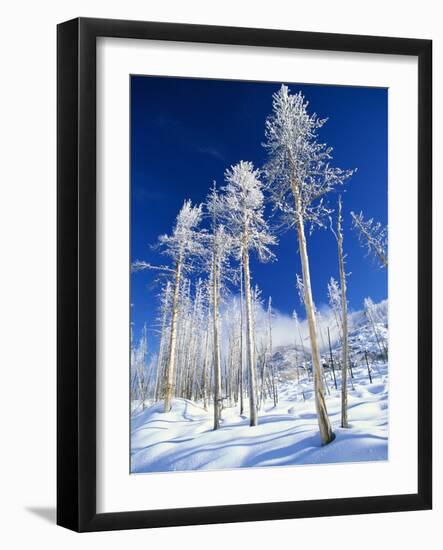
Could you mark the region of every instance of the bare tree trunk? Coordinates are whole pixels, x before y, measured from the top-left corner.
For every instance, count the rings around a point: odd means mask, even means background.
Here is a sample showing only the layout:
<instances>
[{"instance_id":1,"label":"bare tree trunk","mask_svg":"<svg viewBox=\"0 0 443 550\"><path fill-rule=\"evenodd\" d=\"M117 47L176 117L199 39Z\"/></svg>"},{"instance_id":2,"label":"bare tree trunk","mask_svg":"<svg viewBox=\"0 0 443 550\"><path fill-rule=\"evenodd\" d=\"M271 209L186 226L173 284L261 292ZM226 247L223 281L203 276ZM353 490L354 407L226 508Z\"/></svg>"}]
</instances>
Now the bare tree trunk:
<instances>
[{"instance_id":1,"label":"bare tree trunk","mask_svg":"<svg viewBox=\"0 0 443 550\"><path fill-rule=\"evenodd\" d=\"M249 377L249 397L250 419L250 426L257 426L256 381L254 347L253 328L252 309L251 296L250 279L249 256L247 247L244 243L243 248L244 285L246 304L246 332L247 354ZM247 234L245 231L244 242L245 244L247 241Z\"/></svg>"},{"instance_id":2,"label":"bare tree trunk","mask_svg":"<svg viewBox=\"0 0 443 550\"><path fill-rule=\"evenodd\" d=\"M217 257L214 252L213 277L213 331L214 341L213 345L214 363L214 430L218 429L220 424L222 391L221 388L221 359L220 346L219 323L219 269Z\"/></svg>"},{"instance_id":3,"label":"bare tree trunk","mask_svg":"<svg viewBox=\"0 0 443 550\"><path fill-rule=\"evenodd\" d=\"M244 315L243 306L243 283L242 262L240 262L240 359L239 372L240 396L240 415L243 415L244 411L244 403L243 374L243 313Z\"/></svg>"},{"instance_id":4,"label":"bare tree trunk","mask_svg":"<svg viewBox=\"0 0 443 550\"><path fill-rule=\"evenodd\" d=\"M197 364L199 358L200 344L200 330L201 326L199 322L201 313L200 309L202 297L201 294L201 281L199 281L197 286L192 316L190 336L189 337L190 342L189 343L190 352L188 358L190 366L188 376L186 383L186 394L188 399L191 400L194 392Z\"/></svg>"},{"instance_id":5,"label":"bare tree trunk","mask_svg":"<svg viewBox=\"0 0 443 550\"><path fill-rule=\"evenodd\" d=\"M169 305L170 284L168 280L164 293L162 305L162 320L160 340L159 351L157 363L157 368L154 400L157 401L161 399L162 390L162 386L164 378L165 361L164 360L166 344L168 309Z\"/></svg>"},{"instance_id":6,"label":"bare tree trunk","mask_svg":"<svg viewBox=\"0 0 443 550\"><path fill-rule=\"evenodd\" d=\"M295 200L297 213L296 220L298 234L299 248L303 275L305 307L308 321L310 337L314 382L315 403L322 444L325 445L333 441L334 437L329 419L324 395L322 379L322 366L320 362L320 357L317 339L317 331L314 305L312 295L309 264L302 209L301 200L298 184L292 179L292 188Z\"/></svg>"},{"instance_id":7,"label":"bare tree trunk","mask_svg":"<svg viewBox=\"0 0 443 550\"><path fill-rule=\"evenodd\" d=\"M205 348L205 353L203 366L202 381L202 389L203 405L205 410L209 409L208 408L208 402L207 379L207 374L209 358L209 343L210 321L210 314L208 310L208 322L206 331Z\"/></svg>"},{"instance_id":8,"label":"bare tree trunk","mask_svg":"<svg viewBox=\"0 0 443 550\"><path fill-rule=\"evenodd\" d=\"M327 349L326 348L323 331L322 326L322 324L320 312L317 311L317 319L316 317L318 332L320 335L321 340L323 348L323 349ZM326 378L325 371L321 354L320 352L320 359L322 371L322 376L324 387L325 388L328 395L329 396L330 395L330 391Z\"/></svg>"},{"instance_id":9,"label":"bare tree trunk","mask_svg":"<svg viewBox=\"0 0 443 550\"><path fill-rule=\"evenodd\" d=\"M297 380L298 385L300 382L299 363L299 358L297 350L297 341L296 337L294 341L295 343L294 349L295 355L296 370ZM298 320L297 323L298 325Z\"/></svg>"},{"instance_id":10,"label":"bare tree trunk","mask_svg":"<svg viewBox=\"0 0 443 550\"><path fill-rule=\"evenodd\" d=\"M166 325L165 315L163 315L160 342L159 347L159 351L157 361L157 369L155 386L154 395L154 400L157 401L159 397L161 381L162 370L163 360L164 336Z\"/></svg>"},{"instance_id":11,"label":"bare tree trunk","mask_svg":"<svg viewBox=\"0 0 443 550\"><path fill-rule=\"evenodd\" d=\"M330 336L330 332L329 327L327 328L328 334L328 339L330 355L331 366L333 375L334 384L336 391L337 389L337 383L336 379L334 362L333 358L332 351Z\"/></svg>"},{"instance_id":12,"label":"bare tree trunk","mask_svg":"<svg viewBox=\"0 0 443 550\"><path fill-rule=\"evenodd\" d=\"M276 407L278 403L278 383L277 378L275 372L275 366L273 363L272 368L272 383L273 399L274 407Z\"/></svg>"},{"instance_id":13,"label":"bare tree trunk","mask_svg":"<svg viewBox=\"0 0 443 550\"><path fill-rule=\"evenodd\" d=\"M268 344L267 349L265 352L265 356L263 364L262 378L261 397L261 406L265 405L266 397L266 371L267 363L271 361L272 355L272 299L273 298L269 297L268 304Z\"/></svg>"},{"instance_id":14,"label":"bare tree trunk","mask_svg":"<svg viewBox=\"0 0 443 550\"><path fill-rule=\"evenodd\" d=\"M372 378L369 364L368 359L367 352L365 349L365 359L367 367L368 375L370 383L371 385L372 383Z\"/></svg>"},{"instance_id":15,"label":"bare tree trunk","mask_svg":"<svg viewBox=\"0 0 443 550\"><path fill-rule=\"evenodd\" d=\"M159 352L157 364L157 369L155 386L154 395L154 401L158 401L160 394L161 388L160 390L161 384L162 368L162 364L163 348L162 343L160 343L159 350Z\"/></svg>"},{"instance_id":16,"label":"bare tree trunk","mask_svg":"<svg viewBox=\"0 0 443 550\"><path fill-rule=\"evenodd\" d=\"M165 393L164 412L170 412L174 386L174 384L176 349L177 331L177 323L178 307L182 267L182 257L180 256L177 262L175 272L175 283L174 290L170 335L169 353L166 375Z\"/></svg>"},{"instance_id":17,"label":"bare tree trunk","mask_svg":"<svg viewBox=\"0 0 443 550\"><path fill-rule=\"evenodd\" d=\"M342 381L341 392L342 396L341 403L341 428L349 428L348 419L348 395L347 382L348 360L348 326L347 309L346 286L346 277L344 265L343 248L343 237L341 223L342 219L341 214L342 210L342 206L341 195L338 202L337 235L341 292L342 320L343 331L342 338Z\"/></svg>"},{"instance_id":18,"label":"bare tree trunk","mask_svg":"<svg viewBox=\"0 0 443 550\"><path fill-rule=\"evenodd\" d=\"M256 410L258 411L260 406L259 403L260 399L259 388L259 355L257 347L256 334L256 324L257 302L257 285L255 285L254 291L251 291L251 305L252 317L251 315L252 322L251 327L253 347L253 364L252 362L254 377L255 375L255 388ZM249 253L248 255L248 266L249 264Z\"/></svg>"}]
</instances>

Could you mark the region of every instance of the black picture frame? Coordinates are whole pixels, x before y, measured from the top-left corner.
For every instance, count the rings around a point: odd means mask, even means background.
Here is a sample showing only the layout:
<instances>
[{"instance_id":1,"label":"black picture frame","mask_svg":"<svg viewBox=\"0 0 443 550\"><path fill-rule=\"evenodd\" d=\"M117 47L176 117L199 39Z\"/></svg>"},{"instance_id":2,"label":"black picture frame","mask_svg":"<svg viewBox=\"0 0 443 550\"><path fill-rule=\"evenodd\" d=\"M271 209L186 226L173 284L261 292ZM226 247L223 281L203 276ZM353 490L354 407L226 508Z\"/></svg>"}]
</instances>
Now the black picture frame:
<instances>
[{"instance_id":1,"label":"black picture frame","mask_svg":"<svg viewBox=\"0 0 443 550\"><path fill-rule=\"evenodd\" d=\"M57 184L58 188L57 213L57 317L57 524L79 532L294 518L431 509L432 502L432 167L432 44L429 40L365 36L150 22L80 18L57 25L57 59ZM417 494L234 505L112 513L96 513L96 252L96 41L97 37L108 37L289 48L332 51L406 55L418 57L418 358L418 489Z\"/></svg>"}]
</instances>

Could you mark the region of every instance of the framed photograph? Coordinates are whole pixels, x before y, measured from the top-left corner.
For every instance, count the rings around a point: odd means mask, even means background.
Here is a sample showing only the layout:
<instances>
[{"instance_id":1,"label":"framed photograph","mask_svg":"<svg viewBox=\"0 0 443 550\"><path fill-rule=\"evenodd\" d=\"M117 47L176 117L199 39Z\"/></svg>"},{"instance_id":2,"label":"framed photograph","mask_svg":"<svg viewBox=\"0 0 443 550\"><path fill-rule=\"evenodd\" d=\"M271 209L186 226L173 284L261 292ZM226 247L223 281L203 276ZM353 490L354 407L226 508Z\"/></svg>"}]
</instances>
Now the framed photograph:
<instances>
[{"instance_id":1,"label":"framed photograph","mask_svg":"<svg viewBox=\"0 0 443 550\"><path fill-rule=\"evenodd\" d=\"M426 40L81 18L58 25L58 490L57 523L76 532L430 509L432 505L432 258L431 183L432 43Z\"/></svg>"}]
</instances>

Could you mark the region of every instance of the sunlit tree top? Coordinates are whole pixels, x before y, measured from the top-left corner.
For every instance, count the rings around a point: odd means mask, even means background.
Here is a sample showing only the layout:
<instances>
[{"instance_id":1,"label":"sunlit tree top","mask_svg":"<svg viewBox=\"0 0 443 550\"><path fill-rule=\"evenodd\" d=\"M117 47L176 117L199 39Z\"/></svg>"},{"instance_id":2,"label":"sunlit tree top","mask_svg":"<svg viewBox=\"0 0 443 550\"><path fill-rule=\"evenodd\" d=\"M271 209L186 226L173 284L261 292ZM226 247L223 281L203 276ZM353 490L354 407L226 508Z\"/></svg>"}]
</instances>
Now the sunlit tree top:
<instances>
[{"instance_id":1,"label":"sunlit tree top","mask_svg":"<svg viewBox=\"0 0 443 550\"><path fill-rule=\"evenodd\" d=\"M308 103L302 93L292 94L287 86L282 85L278 92L273 94L272 105L272 112L268 117L265 124L265 141L263 145L268 154L268 160L264 168L264 173L268 182L275 207L281 212L283 223L291 228L297 221L297 216L300 215L312 225L324 226L324 217L332 212L324 202L324 196L351 176L354 171L331 166L333 148L318 140L318 131L328 120L319 118L317 114L308 112ZM300 209L294 202L294 193L299 193L300 201Z\"/></svg>"}]
</instances>

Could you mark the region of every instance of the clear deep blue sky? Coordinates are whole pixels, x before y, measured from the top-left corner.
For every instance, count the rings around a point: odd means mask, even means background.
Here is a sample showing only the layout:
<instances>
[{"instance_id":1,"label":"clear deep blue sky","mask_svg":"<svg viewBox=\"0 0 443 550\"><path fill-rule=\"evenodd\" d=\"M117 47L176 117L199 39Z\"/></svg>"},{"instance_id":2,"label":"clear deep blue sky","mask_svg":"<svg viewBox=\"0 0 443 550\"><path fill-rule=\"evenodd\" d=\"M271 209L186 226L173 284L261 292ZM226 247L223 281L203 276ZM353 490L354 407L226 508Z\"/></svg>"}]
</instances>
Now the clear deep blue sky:
<instances>
[{"instance_id":1,"label":"clear deep blue sky","mask_svg":"<svg viewBox=\"0 0 443 550\"><path fill-rule=\"evenodd\" d=\"M190 198L195 204L203 201L214 178L221 186L225 169L241 160L251 160L258 168L267 160L263 147L265 118L271 111L272 94L282 83L230 81L138 76L131 76L131 260L141 259L154 263L164 263L169 260L150 248L157 240L158 235L170 232L177 214L185 198ZM329 119L319 132L319 138L334 148L333 164L343 168L359 168L343 188L344 214L344 247L347 254L347 271L351 273L348 282L348 297L351 309L361 309L364 297L371 296L375 302L387 298L387 272L378 267L359 245L355 232L351 232L350 211L363 211L365 215L387 224L387 89L302 84L285 82L294 93L301 90L309 102L309 110ZM295 286L295 273L301 273L295 231L279 235L279 244L275 251L278 260L269 264L260 264L255 257L251 258L253 282L259 284L265 299L272 294L273 306L282 312L290 314L294 308L304 317ZM314 298L318 306L327 303L327 283L331 276L338 278L336 241L328 230L316 230L308 242ZM157 314L158 272L145 271L131 275L131 311L135 337L145 322L152 325ZM336 204L337 195L330 195L328 199L332 205Z\"/></svg>"}]
</instances>

